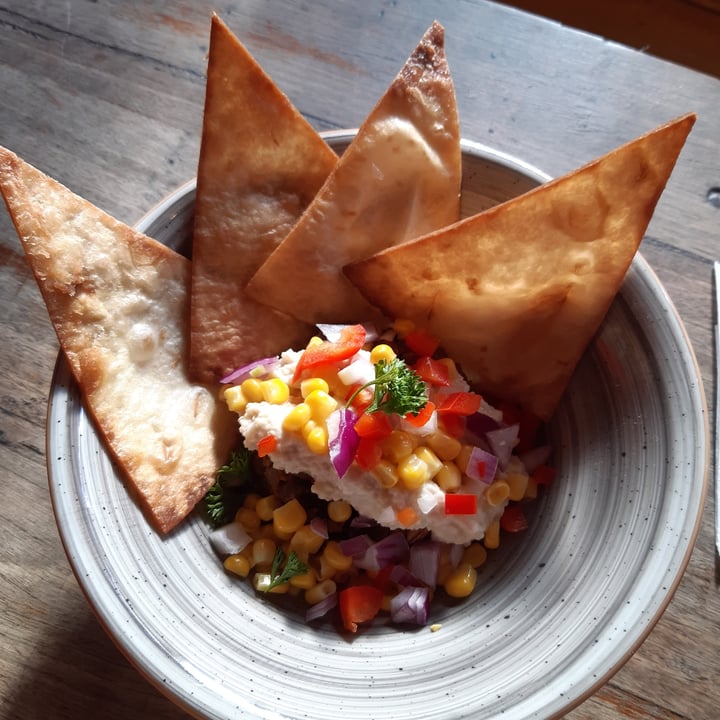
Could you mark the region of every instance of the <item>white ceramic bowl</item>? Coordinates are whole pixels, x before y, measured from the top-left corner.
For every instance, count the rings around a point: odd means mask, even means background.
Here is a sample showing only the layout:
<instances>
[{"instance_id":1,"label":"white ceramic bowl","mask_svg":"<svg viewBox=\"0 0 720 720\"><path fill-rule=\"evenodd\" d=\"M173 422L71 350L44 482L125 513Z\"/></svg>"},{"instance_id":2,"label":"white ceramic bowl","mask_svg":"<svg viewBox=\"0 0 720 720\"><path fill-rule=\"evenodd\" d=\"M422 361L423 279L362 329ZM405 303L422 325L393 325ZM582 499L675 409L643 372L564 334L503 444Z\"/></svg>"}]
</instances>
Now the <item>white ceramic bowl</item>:
<instances>
[{"instance_id":1,"label":"white ceramic bowl","mask_svg":"<svg viewBox=\"0 0 720 720\"><path fill-rule=\"evenodd\" d=\"M706 485L708 430L700 377L689 342L673 306L645 261L638 255L596 339L582 361L550 427L559 477L531 510L529 531L505 540L481 572L477 589L466 602L434 605L432 618L442 629L397 630L380 622L349 640L328 624L305 626L301 610L256 597L250 586L225 574L207 542L208 529L196 515L165 539L156 535L126 492L86 414L64 359L59 357L49 403L47 452L51 492L60 533L75 574L103 626L145 677L192 715L204 718L297 718L363 720L447 720L459 717L520 719L558 717L596 690L630 657L664 611L684 571L698 528ZM464 141L464 213L473 212L530 189L548 177L524 163L476 144ZM189 182L142 219L140 229L175 247L189 246L195 185ZM325 135L337 149L345 148L353 133L338 132Z\"/></svg>"}]
</instances>

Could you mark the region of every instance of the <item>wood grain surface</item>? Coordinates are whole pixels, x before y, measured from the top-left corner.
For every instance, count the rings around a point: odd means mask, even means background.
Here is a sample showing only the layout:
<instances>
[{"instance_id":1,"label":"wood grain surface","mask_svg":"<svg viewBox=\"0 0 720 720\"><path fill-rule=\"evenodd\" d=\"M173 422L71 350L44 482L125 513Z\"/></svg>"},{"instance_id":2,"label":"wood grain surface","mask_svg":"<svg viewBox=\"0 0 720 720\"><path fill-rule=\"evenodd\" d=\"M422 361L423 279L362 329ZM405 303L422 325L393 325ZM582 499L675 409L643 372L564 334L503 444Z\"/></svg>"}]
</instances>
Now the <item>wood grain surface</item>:
<instances>
[{"instance_id":1,"label":"wood grain surface","mask_svg":"<svg viewBox=\"0 0 720 720\"><path fill-rule=\"evenodd\" d=\"M720 189L720 80L483 0L435 2L428 0L313 0L228 0L214 5L204 0L185 0L114 3L97 0L0 0L0 143L125 222L132 223L169 192L195 174L204 96L204 75L211 11L216 10L317 129L355 127L362 121L434 17L446 26L448 55L456 85L463 135L517 156L556 176L675 116L694 110L699 118L649 228L642 250L679 310L696 353L708 399L714 392L711 263L720 253L720 207L708 199ZM74 718L160 720L187 717L132 667L100 627L75 581L56 530L48 492L45 459L46 404L58 347L44 307L7 214L0 210L0 345L0 644L0 718L59 720ZM683 581L663 617L629 662L601 690L567 715L574 720L636 718L711 720L720 716L720 592L715 573L712 498L709 494L701 531Z\"/></svg>"}]
</instances>

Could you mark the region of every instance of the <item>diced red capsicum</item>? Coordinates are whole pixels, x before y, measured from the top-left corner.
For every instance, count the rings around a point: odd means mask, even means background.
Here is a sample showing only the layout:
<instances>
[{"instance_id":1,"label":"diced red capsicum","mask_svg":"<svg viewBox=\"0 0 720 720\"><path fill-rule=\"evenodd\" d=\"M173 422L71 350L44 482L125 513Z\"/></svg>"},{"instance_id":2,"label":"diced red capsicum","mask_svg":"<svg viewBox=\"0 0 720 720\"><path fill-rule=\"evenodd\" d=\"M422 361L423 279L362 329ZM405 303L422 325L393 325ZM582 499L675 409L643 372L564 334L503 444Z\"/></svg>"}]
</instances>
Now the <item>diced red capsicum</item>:
<instances>
[{"instance_id":1,"label":"diced red capsicum","mask_svg":"<svg viewBox=\"0 0 720 720\"><path fill-rule=\"evenodd\" d=\"M382 448L380 439L368 437L361 437L359 441L357 449L355 453L355 462L364 470L371 471L379 464L382 458Z\"/></svg>"},{"instance_id":2,"label":"diced red capsicum","mask_svg":"<svg viewBox=\"0 0 720 720\"><path fill-rule=\"evenodd\" d=\"M427 401L424 407L416 414L410 413L406 414L404 420L415 427L423 427L429 420L435 410L435 404L431 401Z\"/></svg>"},{"instance_id":3,"label":"diced red capsicum","mask_svg":"<svg viewBox=\"0 0 720 720\"><path fill-rule=\"evenodd\" d=\"M259 457L263 457L273 452L277 449L278 442L276 437L272 433L261 438L258 442L257 449L257 453Z\"/></svg>"},{"instance_id":4,"label":"diced red capsicum","mask_svg":"<svg viewBox=\"0 0 720 720\"><path fill-rule=\"evenodd\" d=\"M432 356L439 346L439 341L434 337L424 328L418 328L407 333L403 339L408 348L419 355Z\"/></svg>"},{"instance_id":5,"label":"diced red capsicum","mask_svg":"<svg viewBox=\"0 0 720 720\"><path fill-rule=\"evenodd\" d=\"M477 496L473 494L461 493L447 493L445 496L445 515L472 515L477 513Z\"/></svg>"},{"instance_id":6,"label":"diced red capsicum","mask_svg":"<svg viewBox=\"0 0 720 720\"><path fill-rule=\"evenodd\" d=\"M364 346L366 338L366 332L364 327L359 324L345 327L341 330L340 339L335 342L326 341L308 346L301 356L297 364L293 380L299 379L305 371L317 367L336 363L350 358L358 352Z\"/></svg>"},{"instance_id":7,"label":"diced red capsicum","mask_svg":"<svg viewBox=\"0 0 720 720\"><path fill-rule=\"evenodd\" d=\"M468 416L474 414L479 410L482 400L481 396L472 392L456 392L445 396L438 406L437 410L439 415L453 415Z\"/></svg>"},{"instance_id":8,"label":"diced red capsicum","mask_svg":"<svg viewBox=\"0 0 720 720\"><path fill-rule=\"evenodd\" d=\"M447 386L450 384L449 375L449 369L447 365L426 355L419 358L412 368L414 371L425 383L436 386Z\"/></svg>"},{"instance_id":9,"label":"diced red capsicum","mask_svg":"<svg viewBox=\"0 0 720 720\"><path fill-rule=\"evenodd\" d=\"M380 610L383 597L383 592L378 587L370 585L359 585L348 587L340 591L338 596L340 613L344 628L350 632L357 632L358 624L372 620Z\"/></svg>"},{"instance_id":10,"label":"diced red capsicum","mask_svg":"<svg viewBox=\"0 0 720 720\"><path fill-rule=\"evenodd\" d=\"M383 412L374 412L372 413L362 413L358 418L354 426L357 436L377 439L389 436L392 432L392 427L388 415Z\"/></svg>"}]
</instances>

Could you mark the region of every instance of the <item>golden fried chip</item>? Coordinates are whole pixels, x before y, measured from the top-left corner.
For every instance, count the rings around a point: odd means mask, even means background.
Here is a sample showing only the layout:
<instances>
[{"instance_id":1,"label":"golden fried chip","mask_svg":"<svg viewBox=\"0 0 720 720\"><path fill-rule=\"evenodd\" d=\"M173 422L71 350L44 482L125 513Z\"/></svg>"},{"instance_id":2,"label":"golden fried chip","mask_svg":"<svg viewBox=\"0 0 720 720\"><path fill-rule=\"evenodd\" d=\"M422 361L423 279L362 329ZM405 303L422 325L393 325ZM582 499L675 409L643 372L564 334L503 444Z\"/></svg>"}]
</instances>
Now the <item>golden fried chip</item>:
<instances>
[{"instance_id":1,"label":"golden fried chip","mask_svg":"<svg viewBox=\"0 0 720 720\"><path fill-rule=\"evenodd\" d=\"M342 275L341 268L348 263L454 222L459 218L461 163L458 117L453 85L444 50L444 29L434 22L402 69L364 122L330 177L292 231L253 277L245 290L253 297L308 322L361 322L379 318L378 313Z\"/></svg>"},{"instance_id":2,"label":"golden fried chip","mask_svg":"<svg viewBox=\"0 0 720 720\"><path fill-rule=\"evenodd\" d=\"M688 115L666 124L575 171L516 198L403 246L392 248L345 268L346 275L365 296L392 318L408 318L429 329L477 388L493 398L512 402L547 420L552 414L580 358L604 318L628 270L695 117Z\"/></svg>"},{"instance_id":3,"label":"golden fried chip","mask_svg":"<svg viewBox=\"0 0 720 720\"><path fill-rule=\"evenodd\" d=\"M0 147L0 189L39 286L60 343L85 400L85 406L156 528L165 533L179 523L213 485L216 469L226 461L237 435L234 418L209 389L189 382L186 371L188 294L190 262L166 247L119 222L6 150Z\"/></svg>"},{"instance_id":4,"label":"golden fried chip","mask_svg":"<svg viewBox=\"0 0 720 720\"><path fill-rule=\"evenodd\" d=\"M278 353L284 348L304 346L313 328L244 295L245 284L290 230L336 164L338 158L216 15L212 20L203 127L198 172L194 227L191 305L190 373L193 379L209 384L246 362Z\"/></svg>"}]
</instances>

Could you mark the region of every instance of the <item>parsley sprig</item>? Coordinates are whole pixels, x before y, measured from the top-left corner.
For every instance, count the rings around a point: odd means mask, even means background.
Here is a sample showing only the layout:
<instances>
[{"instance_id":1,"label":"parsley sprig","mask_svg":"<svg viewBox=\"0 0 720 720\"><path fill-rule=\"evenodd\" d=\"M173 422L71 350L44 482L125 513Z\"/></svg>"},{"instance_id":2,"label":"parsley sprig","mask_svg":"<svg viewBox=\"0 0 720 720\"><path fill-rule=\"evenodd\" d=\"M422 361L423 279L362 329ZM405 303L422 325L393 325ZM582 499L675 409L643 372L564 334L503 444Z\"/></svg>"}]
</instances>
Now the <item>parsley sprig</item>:
<instances>
[{"instance_id":1,"label":"parsley sprig","mask_svg":"<svg viewBox=\"0 0 720 720\"><path fill-rule=\"evenodd\" d=\"M215 483L208 491L205 496L205 503L209 520L214 527L219 527L229 522L233 517L239 497L237 489L243 486L250 478L252 474L249 451L244 448L239 451L233 452L228 463L217 470Z\"/></svg>"},{"instance_id":2,"label":"parsley sprig","mask_svg":"<svg viewBox=\"0 0 720 720\"><path fill-rule=\"evenodd\" d=\"M374 385L374 399L365 411L369 413L381 410L388 414L406 415L410 413L416 415L424 408L427 402L426 386L422 379L400 358L396 357L390 363L383 359L374 364L375 378L357 389L349 399L346 405L350 405L352 401L359 392L366 388Z\"/></svg>"},{"instance_id":3,"label":"parsley sprig","mask_svg":"<svg viewBox=\"0 0 720 720\"><path fill-rule=\"evenodd\" d=\"M291 550L285 562L285 552L280 548L278 548L273 559L270 576L270 583L263 590L267 592L278 586L287 582L293 577L304 574L308 572L308 566L298 556L294 550ZM281 569L284 562L284 567Z\"/></svg>"}]
</instances>

